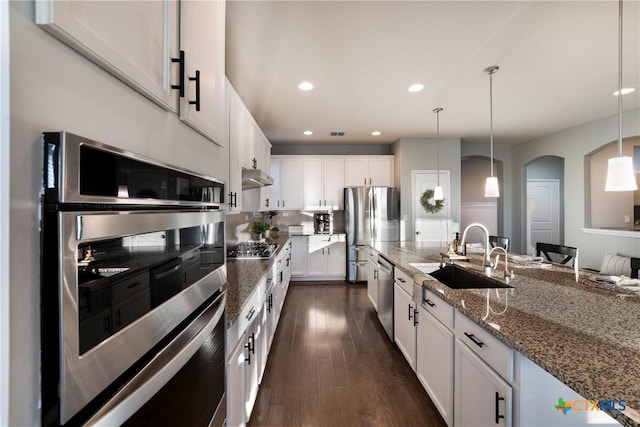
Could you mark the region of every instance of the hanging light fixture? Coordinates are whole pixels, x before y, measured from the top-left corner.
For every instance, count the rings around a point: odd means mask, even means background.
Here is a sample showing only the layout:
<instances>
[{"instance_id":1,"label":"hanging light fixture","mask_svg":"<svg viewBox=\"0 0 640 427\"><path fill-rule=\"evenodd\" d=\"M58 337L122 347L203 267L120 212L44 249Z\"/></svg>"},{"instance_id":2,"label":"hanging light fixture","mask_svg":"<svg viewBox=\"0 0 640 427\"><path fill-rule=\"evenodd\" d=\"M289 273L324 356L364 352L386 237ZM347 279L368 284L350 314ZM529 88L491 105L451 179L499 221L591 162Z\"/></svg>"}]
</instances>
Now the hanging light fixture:
<instances>
[{"instance_id":1,"label":"hanging light fixture","mask_svg":"<svg viewBox=\"0 0 640 427\"><path fill-rule=\"evenodd\" d=\"M437 184L434 190L434 200L439 201L444 200L443 188L440 184L439 177L440 170L439 169L439 147L440 143L438 139L437 144ZM434 113L436 113L437 121L437 136L439 139L439 114L444 108L438 107L433 110Z\"/></svg>"},{"instance_id":2,"label":"hanging light fixture","mask_svg":"<svg viewBox=\"0 0 640 427\"><path fill-rule=\"evenodd\" d=\"M608 167L605 187L605 191L634 191L638 189L634 172L632 158L629 156L623 156L622 127L622 48L623 1L619 0L619 26L618 49L618 146L618 157L613 157L608 160Z\"/></svg>"},{"instance_id":3,"label":"hanging light fixture","mask_svg":"<svg viewBox=\"0 0 640 427\"><path fill-rule=\"evenodd\" d=\"M500 197L499 190L498 179L494 176L493 153L493 123L492 80L493 76L500 68L495 65L484 69L483 72L489 75L490 87L490 160L491 176L486 179L485 190L485 197Z\"/></svg>"}]
</instances>

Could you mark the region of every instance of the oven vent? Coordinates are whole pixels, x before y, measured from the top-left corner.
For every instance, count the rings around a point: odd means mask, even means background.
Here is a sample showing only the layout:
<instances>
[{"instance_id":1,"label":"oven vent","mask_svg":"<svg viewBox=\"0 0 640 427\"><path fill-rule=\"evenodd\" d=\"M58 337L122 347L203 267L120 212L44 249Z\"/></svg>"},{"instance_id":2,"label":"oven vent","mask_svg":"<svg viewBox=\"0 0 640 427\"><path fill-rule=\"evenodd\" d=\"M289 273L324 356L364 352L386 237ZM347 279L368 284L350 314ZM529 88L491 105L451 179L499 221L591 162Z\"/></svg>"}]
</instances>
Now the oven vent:
<instances>
[{"instance_id":1,"label":"oven vent","mask_svg":"<svg viewBox=\"0 0 640 427\"><path fill-rule=\"evenodd\" d=\"M330 133L330 135L335 137L336 136L344 136L345 134L345 132L343 131L334 131Z\"/></svg>"}]
</instances>

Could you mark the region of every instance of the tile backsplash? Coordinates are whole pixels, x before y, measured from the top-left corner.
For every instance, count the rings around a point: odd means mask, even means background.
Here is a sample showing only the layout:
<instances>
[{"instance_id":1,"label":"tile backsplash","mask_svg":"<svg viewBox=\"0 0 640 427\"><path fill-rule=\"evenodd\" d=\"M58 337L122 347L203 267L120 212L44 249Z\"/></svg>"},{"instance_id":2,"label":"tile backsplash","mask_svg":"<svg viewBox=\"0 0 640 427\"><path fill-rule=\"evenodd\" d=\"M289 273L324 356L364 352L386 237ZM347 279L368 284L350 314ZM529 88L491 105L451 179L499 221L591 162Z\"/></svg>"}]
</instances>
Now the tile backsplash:
<instances>
[{"instance_id":1,"label":"tile backsplash","mask_svg":"<svg viewBox=\"0 0 640 427\"><path fill-rule=\"evenodd\" d=\"M250 234L247 230L249 226L253 221L260 220L270 224L279 228L281 233L288 233L288 225L302 225L306 233L313 233L314 229L313 219L315 211L278 211L278 215L269 220L269 212L261 212L254 216L254 212L242 212L235 214L227 214L226 221L227 246L234 246L239 242L250 240ZM345 227L344 210L337 210L333 212L333 229L334 233L345 233Z\"/></svg>"}]
</instances>

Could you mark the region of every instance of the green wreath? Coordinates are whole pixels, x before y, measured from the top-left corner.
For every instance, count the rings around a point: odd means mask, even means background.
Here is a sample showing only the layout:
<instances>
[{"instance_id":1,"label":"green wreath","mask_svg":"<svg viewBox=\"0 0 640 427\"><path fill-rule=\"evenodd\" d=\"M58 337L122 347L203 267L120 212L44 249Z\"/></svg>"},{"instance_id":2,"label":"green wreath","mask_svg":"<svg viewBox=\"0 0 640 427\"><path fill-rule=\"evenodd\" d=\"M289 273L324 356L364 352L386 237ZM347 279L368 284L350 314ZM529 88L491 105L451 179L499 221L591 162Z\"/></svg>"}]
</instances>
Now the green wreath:
<instances>
[{"instance_id":1,"label":"green wreath","mask_svg":"<svg viewBox=\"0 0 640 427\"><path fill-rule=\"evenodd\" d=\"M439 200L435 201L434 200L435 204L430 202L434 195L434 190L428 189L421 195L420 202L423 208L429 213L434 214L438 212L443 208L444 204L444 200Z\"/></svg>"}]
</instances>

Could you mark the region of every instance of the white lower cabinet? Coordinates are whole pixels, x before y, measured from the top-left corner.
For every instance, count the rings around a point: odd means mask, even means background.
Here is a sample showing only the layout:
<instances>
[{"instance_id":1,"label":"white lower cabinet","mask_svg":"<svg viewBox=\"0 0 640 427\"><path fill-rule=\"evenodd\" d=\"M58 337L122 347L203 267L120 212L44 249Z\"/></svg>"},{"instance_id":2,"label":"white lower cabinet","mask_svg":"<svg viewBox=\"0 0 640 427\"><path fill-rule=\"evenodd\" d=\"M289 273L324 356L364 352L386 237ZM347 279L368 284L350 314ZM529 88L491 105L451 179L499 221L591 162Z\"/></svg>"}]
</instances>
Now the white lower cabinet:
<instances>
[{"instance_id":1,"label":"white lower cabinet","mask_svg":"<svg viewBox=\"0 0 640 427\"><path fill-rule=\"evenodd\" d=\"M291 273L294 279L301 280L344 280L346 276L346 246L344 234L335 234L331 235L293 236L291 253L292 259L292 269Z\"/></svg>"},{"instance_id":2,"label":"white lower cabinet","mask_svg":"<svg viewBox=\"0 0 640 427\"><path fill-rule=\"evenodd\" d=\"M455 426L511 426L512 422L512 387L498 375L485 363L465 344L457 339L455 346L455 405L454 414Z\"/></svg>"},{"instance_id":3,"label":"white lower cabinet","mask_svg":"<svg viewBox=\"0 0 640 427\"><path fill-rule=\"evenodd\" d=\"M227 403L227 426L245 426L250 419L257 396L260 382L264 373L268 357L288 288L289 282L286 272L286 260L290 258L291 251L287 249L289 242L278 255L270 271L255 288L252 295L245 301L245 306L233 324L227 329L226 338L226 381Z\"/></svg>"},{"instance_id":4,"label":"white lower cabinet","mask_svg":"<svg viewBox=\"0 0 640 427\"><path fill-rule=\"evenodd\" d=\"M245 342L246 344L245 334L243 334L232 351L227 357L226 366L226 390L227 412L227 425L232 426L240 426L245 424L245 375L246 355Z\"/></svg>"},{"instance_id":5,"label":"white lower cabinet","mask_svg":"<svg viewBox=\"0 0 640 427\"><path fill-rule=\"evenodd\" d=\"M394 333L395 341L407 361L415 372L416 367L416 316L418 312L410 294L407 293L398 283L394 283Z\"/></svg>"},{"instance_id":6,"label":"white lower cabinet","mask_svg":"<svg viewBox=\"0 0 640 427\"><path fill-rule=\"evenodd\" d=\"M454 355L454 346L455 338L454 333L427 310L427 300L419 308L419 323L417 331L416 375L449 427L453 425ZM428 301L433 304L442 304L439 302L435 303ZM454 310L449 306L452 312Z\"/></svg>"}]
</instances>

